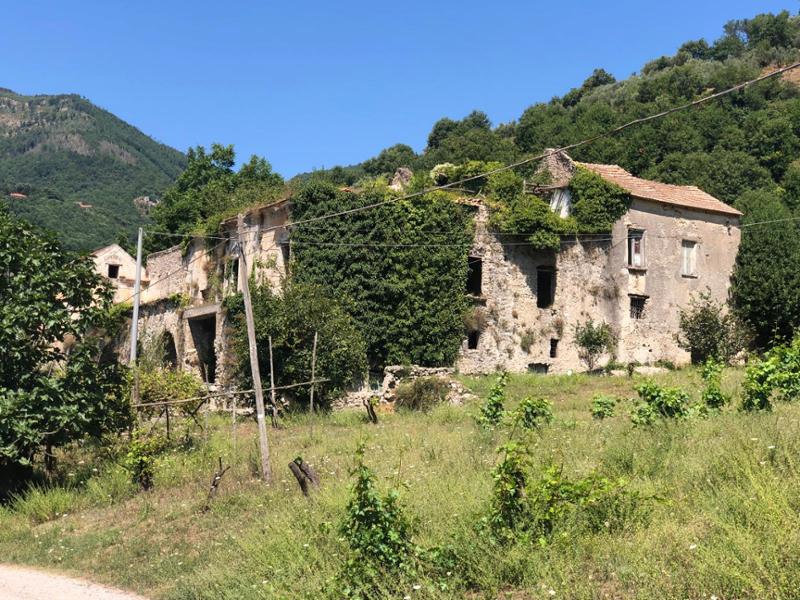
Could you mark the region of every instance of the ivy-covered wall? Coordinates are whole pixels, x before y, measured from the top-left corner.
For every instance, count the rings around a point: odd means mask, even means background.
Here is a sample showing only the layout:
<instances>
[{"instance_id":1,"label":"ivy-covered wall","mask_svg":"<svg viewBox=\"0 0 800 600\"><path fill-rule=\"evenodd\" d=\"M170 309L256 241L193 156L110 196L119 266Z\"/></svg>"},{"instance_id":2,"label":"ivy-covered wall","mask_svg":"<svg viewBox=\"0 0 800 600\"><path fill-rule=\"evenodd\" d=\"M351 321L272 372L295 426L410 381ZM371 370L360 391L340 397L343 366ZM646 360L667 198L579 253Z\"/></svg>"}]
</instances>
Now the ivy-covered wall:
<instances>
[{"instance_id":1,"label":"ivy-covered wall","mask_svg":"<svg viewBox=\"0 0 800 600\"><path fill-rule=\"evenodd\" d=\"M465 291L468 265L468 253L472 243L472 214L470 209L453 201L452 196L441 192L411 199L390 202L368 210L337 218L297 225L292 231L292 276L299 282L318 284L329 289L355 319L364 336L370 366L374 369L390 364L449 365L456 359L464 334L463 317L468 307ZM395 192L378 182L357 193L341 190L328 183L310 182L293 197L293 221L301 223L306 219L368 205L390 199Z\"/></svg>"}]
</instances>

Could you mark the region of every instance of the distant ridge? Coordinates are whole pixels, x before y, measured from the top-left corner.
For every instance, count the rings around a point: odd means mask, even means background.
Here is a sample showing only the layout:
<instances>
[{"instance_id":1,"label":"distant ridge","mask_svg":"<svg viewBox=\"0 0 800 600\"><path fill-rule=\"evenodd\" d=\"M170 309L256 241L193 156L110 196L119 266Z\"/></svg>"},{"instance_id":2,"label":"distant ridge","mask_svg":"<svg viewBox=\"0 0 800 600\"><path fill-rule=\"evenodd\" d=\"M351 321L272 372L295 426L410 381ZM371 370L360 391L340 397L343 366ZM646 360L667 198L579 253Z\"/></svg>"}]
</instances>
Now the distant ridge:
<instances>
[{"instance_id":1,"label":"distant ridge","mask_svg":"<svg viewBox=\"0 0 800 600\"><path fill-rule=\"evenodd\" d=\"M148 197L156 201L167 187L174 182L187 163L184 154L151 138L107 111L76 94L50 95L20 95L7 88L0 88L0 197L12 211L39 226L54 231L71 250L89 250L117 240L122 232L130 238L137 226L148 221L133 202L135 198Z\"/></svg>"}]
</instances>

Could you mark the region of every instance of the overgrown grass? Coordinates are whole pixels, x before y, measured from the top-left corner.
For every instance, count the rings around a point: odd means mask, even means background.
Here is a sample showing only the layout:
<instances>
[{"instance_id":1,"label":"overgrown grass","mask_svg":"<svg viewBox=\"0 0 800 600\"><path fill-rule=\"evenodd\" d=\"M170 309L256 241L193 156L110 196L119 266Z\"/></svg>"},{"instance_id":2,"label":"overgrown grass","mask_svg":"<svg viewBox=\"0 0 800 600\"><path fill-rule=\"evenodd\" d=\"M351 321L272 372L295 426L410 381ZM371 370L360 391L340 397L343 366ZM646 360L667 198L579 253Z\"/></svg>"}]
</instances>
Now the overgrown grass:
<instances>
[{"instance_id":1,"label":"overgrown grass","mask_svg":"<svg viewBox=\"0 0 800 600\"><path fill-rule=\"evenodd\" d=\"M400 487L406 512L414 518L414 542L424 547L441 546L454 561L441 577L424 575L402 592L412 598L502 597L507 593L516 598L792 598L800 587L800 406L780 403L771 414L744 414L729 408L710 418L661 423L651 428L633 428L628 416L632 403L620 401L614 416L600 421L590 418L591 399L599 394L630 398L643 378L511 375L506 393L510 410L525 396L541 396L553 401L555 420L531 435L535 471L556 463L571 480L594 473L628 482L628 489L654 497L648 519L616 530L591 531L577 516L557 524L549 543L494 546L475 527L488 506L496 447L506 439L503 430L483 431L474 423L479 404L462 407L439 406L426 413L381 414L380 425L370 425L358 411L289 419L282 430L270 431L275 482L269 489L257 480L257 449L253 424L239 422L234 433L229 417L214 417L208 438L198 432L193 447L168 451L157 460L154 490L137 494L116 464L98 462L96 474L68 488L34 489L0 510L0 560L60 568L157 597L186 599L293 598L337 597L335 578L348 550L338 531L348 497L349 474L358 442L366 441L365 461L376 471L380 488ZM316 467L323 483L309 499L302 497L286 465L299 454ZM656 376L657 384L684 387L697 399L703 384L696 370L684 370ZM209 512L201 512L218 455L232 465ZM728 370L722 388L738 394L741 373ZM489 378L463 378L482 397L493 381Z\"/></svg>"}]
</instances>

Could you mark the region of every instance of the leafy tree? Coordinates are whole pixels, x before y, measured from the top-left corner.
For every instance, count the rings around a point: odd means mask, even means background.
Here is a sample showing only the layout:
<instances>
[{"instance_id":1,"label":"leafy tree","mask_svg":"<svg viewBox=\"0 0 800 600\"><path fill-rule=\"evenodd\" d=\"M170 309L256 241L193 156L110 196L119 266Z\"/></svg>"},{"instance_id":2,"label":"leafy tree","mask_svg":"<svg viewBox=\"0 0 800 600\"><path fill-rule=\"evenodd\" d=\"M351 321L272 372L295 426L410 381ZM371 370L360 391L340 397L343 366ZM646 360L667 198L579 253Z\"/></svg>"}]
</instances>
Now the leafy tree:
<instances>
[{"instance_id":1,"label":"leafy tree","mask_svg":"<svg viewBox=\"0 0 800 600\"><path fill-rule=\"evenodd\" d=\"M202 146L188 150L188 165L174 185L165 192L163 200L153 209L152 216L158 230L167 233L188 234L205 222L214 231L222 217L232 214L238 209L274 198L282 190L283 180L281 176L273 172L271 166L265 159L254 156L238 170L234 172L235 158L234 146L213 144L210 153ZM157 237L148 239L149 249L156 250L173 245L176 239Z\"/></svg>"},{"instance_id":2,"label":"leafy tree","mask_svg":"<svg viewBox=\"0 0 800 600\"><path fill-rule=\"evenodd\" d=\"M276 386L281 386L311 380L311 370L314 333L318 333L317 358L315 377L329 380L316 386L316 400L323 406L338 395L352 382L362 380L366 372L366 358L364 341L354 321L332 298L328 292L319 286L287 282L281 295L276 294L265 284L253 286L252 297L259 365L263 375L270 371L268 336L272 336ZM249 350L242 297L238 294L225 299L234 327L234 348L238 361L238 367L245 380L250 380ZM301 387L291 391L294 398L303 401L308 399L309 387Z\"/></svg>"},{"instance_id":3,"label":"leafy tree","mask_svg":"<svg viewBox=\"0 0 800 600\"><path fill-rule=\"evenodd\" d=\"M733 309L738 316L753 328L757 345L764 347L771 345L774 340L791 339L794 331L800 324L800 240L797 223L790 220L792 214L775 193L763 191L745 193L737 203L737 207L744 212L742 239L732 278L731 296ZM748 224L769 221L763 225L747 226Z\"/></svg>"},{"instance_id":4,"label":"leafy tree","mask_svg":"<svg viewBox=\"0 0 800 600\"><path fill-rule=\"evenodd\" d=\"M679 311L679 332L676 337L679 346L691 354L692 363L705 363L709 360L721 361L726 364L748 346L751 336L748 330L735 315L726 310L725 306L713 298L709 290L701 293L690 300L689 306Z\"/></svg>"},{"instance_id":5,"label":"leafy tree","mask_svg":"<svg viewBox=\"0 0 800 600\"><path fill-rule=\"evenodd\" d=\"M370 175L376 176L384 174L392 174L400 167L406 167L411 168L415 167L417 159L417 155L413 149L409 146L404 144L397 144L381 151L377 157L365 161L362 166L365 172Z\"/></svg>"},{"instance_id":6,"label":"leafy tree","mask_svg":"<svg viewBox=\"0 0 800 600\"><path fill-rule=\"evenodd\" d=\"M53 449L79 439L95 438L128 424L129 413L123 393L124 374L116 363L100 363L98 341L89 336L92 331L107 324L107 313L112 293L108 285L95 271L93 261L87 257L69 257L52 237L37 233L26 223L12 217L0 206L0 294L0 449L0 479L9 478L22 467L30 466L36 457L44 454L47 466L53 466Z\"/></svg>"},{"instance_id":7,"label":"leafy tree","mask_svg":"<svg viewBox=\"0 0 800 600\"><path fill-rule=\"evenodd\" d=\"M575 341L578 347L579 356L584 362L590 372L594 370L598 360L606 353L612 354L616 341L616 337L611 328L607 323L596 323L590 318L586 323L578 324L575 329Z\"/></svg>"}]
</instances>

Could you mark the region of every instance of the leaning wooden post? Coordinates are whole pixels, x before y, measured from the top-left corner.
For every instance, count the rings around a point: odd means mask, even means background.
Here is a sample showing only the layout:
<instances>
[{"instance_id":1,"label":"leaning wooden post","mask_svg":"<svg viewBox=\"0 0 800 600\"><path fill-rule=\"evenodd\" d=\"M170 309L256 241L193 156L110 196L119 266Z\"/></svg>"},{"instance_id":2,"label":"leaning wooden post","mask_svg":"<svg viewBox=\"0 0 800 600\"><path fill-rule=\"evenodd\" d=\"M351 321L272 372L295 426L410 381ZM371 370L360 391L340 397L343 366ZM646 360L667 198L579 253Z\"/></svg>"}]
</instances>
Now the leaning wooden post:
<instances>
[{"instance_id":1,"label":"leaning wooden post","mask_svg":"<svg viewBox=\"0 0 800 600\"><path fill-rule=\"evenodd\" d=\"M270 397L271 401L272 423L273 427L278 428L277 413L276 392L275 388L272 343L272 339L270 335L268 338L269 348L270 372Z\"/></svg>"},{"instance_id":2,"label":"leaning wooden post","mask_svg":"<svg viewBox=\"0 0 800 600\"><path fill-rule=\"evenodd\" d=\"M239 273L239 282L241 286L245 311L251 370L255 396L262 472L262 476L265 482L271 483L271 469L269 459L269 447L266 427L263 394L257 351L253 312L248 282L249 269L247 268L244 247L245 236L243 215L239 213L238 218L239 242L238 246L240 260Z\"/></svg>"},{"instance_id":3,"label":"leaning wooden post","mask_svg":"<svg viewBox=\"0 0 800 600\"><path fill-rule=\"evenodd\" d=\"M313 415L314 409L314 403L315 381L315 373L316 357L318 337L318 333L315 331L313 343L311 373L310 401L310 411Z\"/></svg>"}]
</instances>

